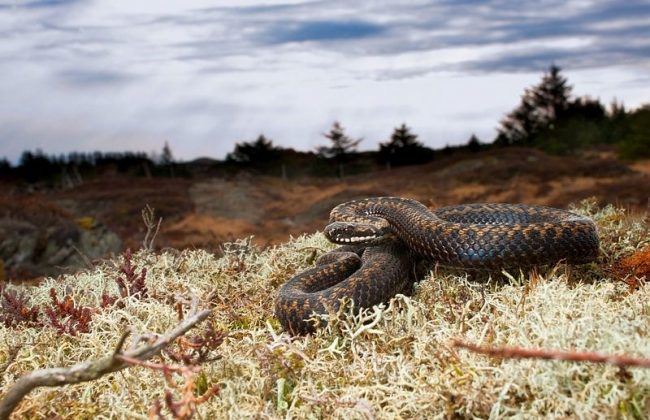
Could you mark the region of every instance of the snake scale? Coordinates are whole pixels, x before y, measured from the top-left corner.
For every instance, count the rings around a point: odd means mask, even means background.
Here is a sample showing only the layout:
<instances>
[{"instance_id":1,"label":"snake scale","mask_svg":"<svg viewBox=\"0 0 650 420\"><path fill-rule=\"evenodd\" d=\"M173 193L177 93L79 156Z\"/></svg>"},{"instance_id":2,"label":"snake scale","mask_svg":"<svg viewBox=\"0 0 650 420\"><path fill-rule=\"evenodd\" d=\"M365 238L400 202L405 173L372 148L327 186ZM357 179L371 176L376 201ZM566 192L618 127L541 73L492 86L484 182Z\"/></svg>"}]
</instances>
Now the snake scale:
<instances>
[{"instance_id":1,"label":"snake scale","mask_svg":"<svg viewBox=\"0 0 650 420\"><path fill-rule=\"evenodd\" d=\"M319 326L308 320L313 313L322 314L339 309L341 298L351 298L358 308L368 307L387 301L396 294L409 290L416 278L416 265L423 259L442 266L469 269L487 270L548 265L562 261L572 264L588 263L598 257L599 241L595 225L591 219L568 211L542 206L518 204L470 204L447 207L432 210L412 199L393 197L379 197L352 201L338 205L331 211L330 220L324 231L329 241L344 245L320 257L314 267L295 276L281 287L276 302L276 315L285 329L293 334L312 333Z\"/></svg>"}]
</instances>

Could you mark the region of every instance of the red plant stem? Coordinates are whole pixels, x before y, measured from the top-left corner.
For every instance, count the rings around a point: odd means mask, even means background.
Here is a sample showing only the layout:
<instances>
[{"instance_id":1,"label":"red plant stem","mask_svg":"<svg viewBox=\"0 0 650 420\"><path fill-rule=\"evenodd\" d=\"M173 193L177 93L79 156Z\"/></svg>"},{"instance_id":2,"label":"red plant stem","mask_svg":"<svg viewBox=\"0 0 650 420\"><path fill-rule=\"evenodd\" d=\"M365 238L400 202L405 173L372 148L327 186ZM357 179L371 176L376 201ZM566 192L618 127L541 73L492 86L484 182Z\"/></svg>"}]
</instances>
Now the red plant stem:
<instances>
[{"instance_id":1,"label":"red plant stem","mask_svg":"<svg viewBox=\"0 0 650 420\"><path fill-rule=\"evenodd\" d=\"M539 349L529 349L517 347L496 347L480 346L458 340L452 340L452 346L459 348L463 348L471 351L496 357L509 358L527 358L584 362L603 363L611 364L621 367L635 367L650 368L650 358L639 358L623 355L611 355L593 352L569 351L563 351Z\"/></svg>"}]
</instances>

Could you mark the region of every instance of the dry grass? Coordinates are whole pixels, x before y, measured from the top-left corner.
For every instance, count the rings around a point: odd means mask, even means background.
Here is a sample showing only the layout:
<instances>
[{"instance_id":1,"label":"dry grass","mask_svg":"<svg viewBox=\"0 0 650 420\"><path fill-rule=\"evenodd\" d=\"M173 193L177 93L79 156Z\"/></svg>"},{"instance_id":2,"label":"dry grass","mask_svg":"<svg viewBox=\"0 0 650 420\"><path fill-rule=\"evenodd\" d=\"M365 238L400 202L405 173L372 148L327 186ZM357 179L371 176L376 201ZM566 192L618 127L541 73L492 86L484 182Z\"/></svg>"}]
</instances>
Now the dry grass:
<instances>
[{"instance_id":1,"label":"dry grass","mask_svg":"<svg viewBox=\"0 0 650 420\"><path fill-rule=\"evenodd\" d=\"M483 345L594 351L650 358L650 283L641 281L635 291L608 274L613 263L650 244L648 225L614 208L596 209L587 201L578 210L591 215L599 225L603 255L598 263L572 269L560 266L541 274L511 274L511 279L469 279L463 273L433 272L417 286L413 297L400 296L384 307L369 309L357 315L347 309L317 335L292 339L282 332L273 316L273 299L278 287L291 275L310 266L316 256L333 247L319 234L299 237L286 244L261 251L244 241L230 245L221 259L203 251L155 254L140 252L132 258L137 267L147 266L148 299L125 298L122 305L93 312L90 334L62 335L52 328L0 328L0 386L7 387L20 375L32 369L70 365L83 360L102 357L113 349L123 330L164 332L177 322L174 296L194 294L214 308L210 323L229 334L219 349L221 359L204 365L199 376L204 389L218 383L221 392L198 407L200 418L236 418L256 416L274 418L411 418L456 416L463 417L608 417L641 418L650 410L650 369L620 369L610 365L533 360L498 360L451 347L450 340L457 338ZM73 418L103 417L144 418L154 401L163 397L167 384L160 373L139 366L91 382L57 389L40 388L32 393L19 407L17 417L43 418L58 415ZM80 305L100 307L102 293L119 294L113 279L119 275L117 263L107 262L96 270L49 281L29 291L32 303L45 304L50 300L49 291L52 286L62 296L67 291ZM12 359L12 350L18 345L18 352Z\"/></svg>"}]
</instances>

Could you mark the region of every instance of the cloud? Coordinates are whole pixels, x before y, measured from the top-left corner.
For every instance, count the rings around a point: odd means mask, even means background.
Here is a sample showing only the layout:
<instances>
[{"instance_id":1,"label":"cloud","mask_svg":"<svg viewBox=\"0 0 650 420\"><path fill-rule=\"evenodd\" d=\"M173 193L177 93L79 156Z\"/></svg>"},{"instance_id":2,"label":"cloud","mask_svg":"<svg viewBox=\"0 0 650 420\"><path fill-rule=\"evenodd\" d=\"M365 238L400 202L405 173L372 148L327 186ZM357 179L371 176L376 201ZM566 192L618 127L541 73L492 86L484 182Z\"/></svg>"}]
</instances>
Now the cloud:
<instances>
[{"instance_id":1,"label":"cloud","mask_svg":"<svg viewBox=\"0 0 650 420\"><path fill-rule=\"evenodd\" d=\"M545 49L541 48L537 51L527 52L519 52L500 55L493 58L466 62L459 66L459 70L473 70L485 72L511 72L542 71L548 68L551 63L558 65L562 68L575 69L582 68L586 69L595 68L612 63L631 65L638 64L642 66L650 55L650 45L632 46L602 45L598 47L587 47L582 49L577 53L578 49L563 50L559 49Z\"/></svg>"},{"instance_id":2,"label":"cloud","mask_svg":"<svg viewBox=\"0 0 650 420\"><path fill-rule=\"evenodd\" d=\"M85 70L71 69L69 70L63 70L56 73L55 76L65 84L70 86L79 88L100 87L121 86L127 83L133 82L138 78L135 76L124 72L120 72L104 70Z\"/></svg>"},{"instance_id":3,"label":"cloud","mask_svg":"<svg viewBox=\"0 0 650 420\"><path fill-rule=\"evenodd\" d=\"M49 8L53 7L66 6L72 3L77 2L81 0L38 0L34 1L28 1L24 2L14 1L9 2L9 4L0 4L0 8L8 8L12 9L21 8L28 8L32 9L41 8Z\"/></svg>"},{"instance_id":4,"label":"cloud","mask_svg":"<svg viewBox=\"0 0 650 420\"><path fill-rule=\"evenodd\" d=\"M0 3L0 92L0 154L16 159L17 148L39 147L57 154L74 148L129 147L144 151L170 140L176 156L188 159L197 155L223 156L240 140L251 140L263 132L283 146L310 149L323 142L321 135L338 118L353 136L365 138L362 147L371 149L387 137L394 126L406 121L431 146L465 142L472 132L489 141L500 117L515 106L523 89L539 80L541 71L553 62L565 68L576 88L608 101L614 96L633 106L650 99L646 73L650 63L650 40L647 36L650 4L642 0L543 0L532 2L509 0L420 0L357 2L338 0L243 0L216 7L211 0L175 2L115 0L31 0Z\"/></svg>"}]
</instances>

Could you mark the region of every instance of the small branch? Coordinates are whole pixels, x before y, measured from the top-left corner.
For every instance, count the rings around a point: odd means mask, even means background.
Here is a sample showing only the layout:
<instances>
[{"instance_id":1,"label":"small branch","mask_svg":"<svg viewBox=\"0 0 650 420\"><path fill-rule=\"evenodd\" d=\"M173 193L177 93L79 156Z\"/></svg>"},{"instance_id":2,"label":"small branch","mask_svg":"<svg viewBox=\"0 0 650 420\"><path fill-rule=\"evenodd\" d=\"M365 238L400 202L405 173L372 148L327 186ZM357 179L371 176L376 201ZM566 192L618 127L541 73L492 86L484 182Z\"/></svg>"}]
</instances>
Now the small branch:
<instances>
[{"instance_id":1,"label":"small branch","mask_svg":"<svg viewBox=\"0 0 650 420\"><path fill-rule=\"evenodd\" d=\"M162 216L158 220L156 224L155 219L155 209L146 204L145 208L142 211L142 215L143 221L147 230L143 242L143 248L152 252L156 236L159 232L162 221Z\"/></svg>"},{"instance_id":2,"label":"small branch","mask_svg":"<svg viewBox=\"0 0 650 420\"><path fill-rule=\"evenodd\" d=\"M548 350L540 349L528 349L516 347L497 347L479 346L474 344L462 342L461 340L452 340L452 346L458 348L463 348L478 353L485 354L490 356L510 359L517 358L529 358L551 360L556 360L599 363L605 363L614 365L620 367L635 367L650 368L650 359L646 358L639 358L622 355L610 355L593 352L567 351Z\"/></svg>"},{"instance_id":3,"label":"small branch","mask_svg":"<svg viewBox=\"0 0 650 420\"><path fill-rule=\"evenodd\" d=\"M194 302L191 314L170 331L163 335L158 337L156 341L151 344L121 353L121 349L127 335L121 337L114 352L109 356L101 359L82 362L67 368L52 368L35 370L19 378L7 391L4 398L0 402L0 420L9 419L10 415L24 397L34 389L43 386L54 387L95 380L104 375L124 369L131 365L122 358L142 360L148 359L158 354L173 341L191 329L198 323L206 319L210 313L210 310L196 311L196 305Z\"/></svg>"}]
</instances>

